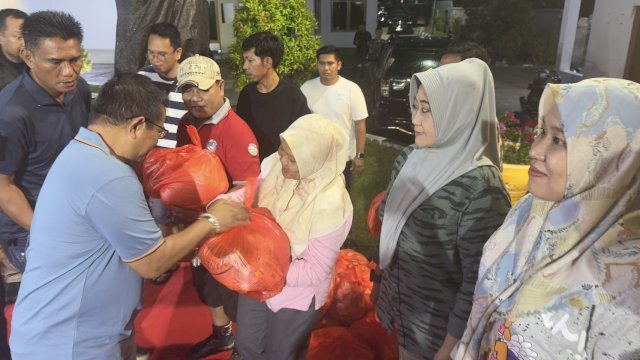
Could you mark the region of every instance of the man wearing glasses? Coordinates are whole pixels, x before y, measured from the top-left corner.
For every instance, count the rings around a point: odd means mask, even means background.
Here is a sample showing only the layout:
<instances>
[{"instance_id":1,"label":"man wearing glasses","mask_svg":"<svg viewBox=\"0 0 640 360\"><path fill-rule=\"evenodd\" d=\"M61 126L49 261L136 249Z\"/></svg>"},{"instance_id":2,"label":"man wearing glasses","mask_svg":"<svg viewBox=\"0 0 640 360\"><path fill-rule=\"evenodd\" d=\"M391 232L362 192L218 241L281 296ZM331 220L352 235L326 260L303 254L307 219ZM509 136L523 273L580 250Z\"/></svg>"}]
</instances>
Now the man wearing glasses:
<instances>
[{"instance_id":1,"label":"man wearing glasses","mask_svg":"<svg viewBox=\"0 0 640 360\"><path fill-rule=\"evenodd\" d=\"M170 23L163 22L155 24L150 27L147 43L147 58L150 64L140 69L138 73L151 79L157 87L166 93L169 98L169 105L166 111L166 127L168 131L168 135L158 141L158 147L172 148L176 148L176 137L177 127L179 120L186 112L181 95L176 89L178 71L180 66L178 61L182 58L181 36L179 31L176 26Z\"/></svg>"},{"instance_id":2,"label":"man wearing glasses","mask_svg":"<svg viewBox=\"0 0 640 360\"><path fill-rule=\"evenodd\" d=\"M166 128L148 120L146 121L157 129L159 141L161 139L163 139L167 136L169 132Z\"/></svg>"},{"instance_id":3,"label":"man wearing glasses","mask_svg":"<svg viewBox=\"0 0 640 360\"><path fill-rule=\"evenodd\" d=\"M11 339L12 354L15 359L133 359L136 354L133 326L142 293L142 278L156 277L182 259L204 240L231 227L247 223L248 211L241 205L219 200L214 203L189 226L179 233L164 237L150 214L135 167L166 133L163 127L167 97L147 78L138 74L115 77L104 85L94 105L87 127L83 127L55 161L43 186L34 216L28 262L19 296L13 315Z\"/></svg>"},{"instance_id":4,"label":"man wearing glasses","mask_svg":"<svg viewBox=\"0 0 640 360\"><path fill-rule=\"evenodd\" d=\"M166 109L166 119L165 126L168 132L159 139L157 146L167 148L175 148L177 127L179 120L186 112L181 94L176 91L177 76L180 65L178 61L182 58L181 36L177 27L170 23L163 22L155 24L150 27L147 43L147 56L149 64L137 72L151 79L155 85L169 97L169 105ZM173 219L168 213L163 211L160 200L155 198L149 198L149 206L158 224L165 235L171 234ZM177 267L169 270L157 278L151 280L152 284L160 285L166 283Z\"/></svg>"}]
</instances>

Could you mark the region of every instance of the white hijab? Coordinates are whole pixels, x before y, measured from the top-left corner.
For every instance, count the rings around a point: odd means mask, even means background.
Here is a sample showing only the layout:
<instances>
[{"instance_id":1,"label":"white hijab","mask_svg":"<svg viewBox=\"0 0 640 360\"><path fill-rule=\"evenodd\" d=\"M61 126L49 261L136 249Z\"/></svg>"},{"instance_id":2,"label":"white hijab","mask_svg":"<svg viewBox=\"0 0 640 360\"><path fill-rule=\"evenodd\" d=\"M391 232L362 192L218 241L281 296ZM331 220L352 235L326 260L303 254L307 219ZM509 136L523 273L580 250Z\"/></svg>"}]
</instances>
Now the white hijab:
<instances>
[{"instance_id":1,"label":"white hijab","mask_svg":"<svg viewBox=\"0 0 640 360\"><path fill-rule=\"evenodd\" d=\"M493 78L487 65L481 60L473 58L461 62L446 65L413 75L410 88L409 101L412 106L420 84L425 87L435 124L436 140L430 148L417 148L413 150L388 191L381 231L380 246L380 267L384 269L391 264L400 233L405 223L414 210L435 192L454 179L480 166L499 166L497 122L495 108L495 99Z\"/></svg>"},{"instance_id":2,"label":"white hijab","mask_svg":"<svg viewBox=\"0 0 640 360\"><path fill-rule=\"evenodd\" d=\"M347 159L347 150L348 138L345 132L335 124L318 114L312 114L301 117L280 135L290 147L297 164L301 179L295 180L284 178L280 161L271 157L280 157L276 152L263 161L273 161L274 165L269 172L260 187L258 206L268 208L289 237L292 255L296 256L304 251L310 239L334 232L342 226L353 213L353 207L345 185L342 173Z\"/></svg>"}]
</instances>

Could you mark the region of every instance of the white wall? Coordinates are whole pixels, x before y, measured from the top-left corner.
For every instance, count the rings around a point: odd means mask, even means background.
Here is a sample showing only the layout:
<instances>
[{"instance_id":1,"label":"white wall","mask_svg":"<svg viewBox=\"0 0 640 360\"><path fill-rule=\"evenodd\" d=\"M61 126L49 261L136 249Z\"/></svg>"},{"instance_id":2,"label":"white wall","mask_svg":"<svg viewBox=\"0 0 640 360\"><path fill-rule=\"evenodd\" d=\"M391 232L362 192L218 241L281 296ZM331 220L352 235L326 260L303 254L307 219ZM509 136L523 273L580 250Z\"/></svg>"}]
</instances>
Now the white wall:
<instances>
[{"instance_id":1,"label":"white wall","mask_svg":"<svg viewBox=\"0 0 640 360\"><path fill-rule=\"evenodd\" d=\"M94 63L113 63L116 35L117 14L115 0L1 0L0 8L11 7L20 9L28 13L41 10L60 10L71 14L82 24L84 31L84 38L83 45L89 52ZM331 44L341 47L353 47L354 31L340 32L331 32L331 1L323 0L321 12L321 40L323 44ZM374 35L377 24L377 0L367 0L366 18L367 30ZM223 23L220 18L221 47L225 53L230 45L234 40L232 22ZM224 3L238 4L239 0L219 0L219 4ZM313 11L313 0L307 0L308 7ZM218 16L221 16L220 8L218 8Z\"/></svg>"},{"instance_id":2,"label":"white wall","mask_svg":"<svg viewBox=\"0 0 640 360\"><path fill-rule=\"evenodd\" d=\"M54 10L67 12L73 16L81 23L84 33L83 47L90 52L90 57L94 63L113 63L113 59L115 46L117 14L115 0L2 0L1 8L13 7L29 13L42 10Z\"/></svg>"},{"instance_id":3,"label":"white wall","mask_svg":"<svg viewBox=\"0 0 640 360\"><path fill-rule=\"evenodd\" d=\"M621 78L624 72L634 17L634 6L640 6L640 0L596 0L587 50L586 61L584 72L585 77L612 77Z\"/></svg>"},{"instance_id":4,"label":"white wall","mask_svg":"<svg viewBox=\"0 0 640 360\"><path fill-rule=\"evenodd\" d=\"M233 29L233 19L229 17L228 12L225 12L225 22L222 21L222 11L221 7L226 5L226 6L233 5L234 13L237 8L239 1L237 0L218 0L219 5L217 11L219 29L220 37L221 49L223 53L228 53L228 48L235 40Z\"/></svg>"}]
</instances>

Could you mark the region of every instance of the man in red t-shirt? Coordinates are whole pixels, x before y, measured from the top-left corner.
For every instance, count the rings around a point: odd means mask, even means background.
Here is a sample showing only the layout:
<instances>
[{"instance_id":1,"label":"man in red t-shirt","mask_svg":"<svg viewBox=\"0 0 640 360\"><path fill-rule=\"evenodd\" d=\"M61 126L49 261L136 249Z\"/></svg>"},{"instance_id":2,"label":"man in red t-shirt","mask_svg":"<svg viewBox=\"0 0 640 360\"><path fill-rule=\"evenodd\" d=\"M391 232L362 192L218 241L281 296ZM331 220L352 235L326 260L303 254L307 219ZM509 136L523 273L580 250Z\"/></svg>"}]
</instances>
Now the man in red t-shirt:
<instances>
[{"instance_id":1,"label":"man in red t-shirt","mask_svg":"<svg viewBox=\"0 0 640 360\"><path fill-rule=\"evenodd\" d=\"M221 76L219 66L210 58L197 55L187 59L182 63L178 76L178 89L182 94L183 100L188 111L181 119L178 126L177 137L178 146L186 145L191 142L186 130L187 125L192 125L196 127L200 136L203 147L217 155L222 162L233 185L242 184L248 177L258 177L260 170L257 141L249 126L239 117L231 107L228 99L224 97L224 81Z\"/></svg>"},{"instance_id":2,"label":"man in red t-shirt","mask_svg":"<svg viewBox=\"0 0 640 360\"><path fill-rule=\"evenodd\" d=\"M259 176L260 170L257 141L249 126L237 115L231 107L228 99L224 97L224 81L221 76L219 67L212 59L197 55L185 60L180 66L177 86L182 95L187 112L180 120L177 132L177 145L180 146L191 143L186 127L191 124L198 130L203 148L215 153L223 163L231 183L235 185L243 184L247 178ZM192 347L189 352L190 359L200 359L215 353L230 349L234 344L234 339L231 333L231 320L235 318L237 303L237 294L216 281L202 265L192 268L194 282L201 300L210 307L213 320L213 329L212 334Z\"/></svg>"}]
</instances>

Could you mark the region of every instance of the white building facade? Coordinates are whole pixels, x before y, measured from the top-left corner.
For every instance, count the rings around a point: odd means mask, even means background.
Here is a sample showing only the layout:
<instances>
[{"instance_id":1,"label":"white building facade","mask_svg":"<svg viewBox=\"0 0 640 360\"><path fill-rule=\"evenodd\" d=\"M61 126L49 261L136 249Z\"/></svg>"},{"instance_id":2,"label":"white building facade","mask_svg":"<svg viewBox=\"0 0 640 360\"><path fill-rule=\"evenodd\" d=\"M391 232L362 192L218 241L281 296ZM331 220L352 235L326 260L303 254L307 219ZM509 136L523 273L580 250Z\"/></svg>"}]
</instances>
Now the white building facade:
<instances>
[{"instance_id":1,"label":"white building facade","mask_svg":"<svg viewBox=\"0 0 640 360\"><path fill-rule=\"evenodd\" d=\"M581 71L577 71L572 64L577 41L584 39L584 35L580 33L579 18L581 0L565 0L561 31L558 48L557 67L565 76L569 75L567 80L575 81L581 78L602 77L624 78L635 81L640 83L640 0L596 0L586 37L586 53Z\"/></svg>"}]
</instances>

